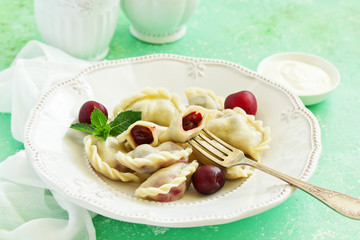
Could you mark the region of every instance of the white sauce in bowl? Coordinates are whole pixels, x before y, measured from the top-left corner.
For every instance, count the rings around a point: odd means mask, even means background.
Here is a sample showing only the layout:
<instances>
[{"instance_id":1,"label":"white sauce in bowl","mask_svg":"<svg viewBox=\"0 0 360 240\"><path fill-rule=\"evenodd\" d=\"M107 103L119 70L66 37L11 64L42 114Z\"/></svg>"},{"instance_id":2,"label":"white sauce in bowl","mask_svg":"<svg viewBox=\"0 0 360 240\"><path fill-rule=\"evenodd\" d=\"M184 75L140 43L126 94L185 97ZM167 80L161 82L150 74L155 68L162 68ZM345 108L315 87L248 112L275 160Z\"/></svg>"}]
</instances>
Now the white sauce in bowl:
<instances>
[{"instance_id":1,"label":"white sauce in bowl","mask_svg":"<svg viewBox=\"0 0 360 240\"><path fill-rule=\"evenodd\" d=\"M271 79L282 83L286 85L292 89L297 95L304 95L315 94L319 93L324 92L332 88L332 82L330 77L328 73L321 68L317 66L303 62L294 60L277 60L269 63L263 70L263 74Z\"/></svg>"}]
</instances>

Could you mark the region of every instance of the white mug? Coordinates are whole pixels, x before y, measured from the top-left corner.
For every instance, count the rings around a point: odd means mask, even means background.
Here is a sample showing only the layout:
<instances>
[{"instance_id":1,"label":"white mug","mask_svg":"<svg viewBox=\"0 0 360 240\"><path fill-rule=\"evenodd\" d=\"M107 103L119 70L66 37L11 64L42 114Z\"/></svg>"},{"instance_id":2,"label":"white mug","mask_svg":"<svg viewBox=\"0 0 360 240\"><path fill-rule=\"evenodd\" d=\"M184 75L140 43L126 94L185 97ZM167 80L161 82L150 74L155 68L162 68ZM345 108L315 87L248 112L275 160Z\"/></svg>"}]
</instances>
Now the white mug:
<instances>
[{"instance_id":1,"label":"white mug","mask_svg":"<svg viewBox=\"0 0 360 240\"><path fill-rule=\"evenodd\" d=\"M142 41L158 44L176 41L184 36L186 32L186 28L185 24L194 13L200 1L201 0L121 0L121 8L131 23L130 30L131 34Z\"/></svg>"},{"instance_id":2,"label":"white mug","mask_svg":"<svg viewBox=\"0 0 360 240\"><path fill-rule=\"evenodd\" d=\"M37 25L40 33L45 42L61 49L75 57L88 60L99 60L104 58L108 52L110 42L114 34L117 22L119 10L119 0L34 0L34 8Z\"/></svg>"}]
</instances>

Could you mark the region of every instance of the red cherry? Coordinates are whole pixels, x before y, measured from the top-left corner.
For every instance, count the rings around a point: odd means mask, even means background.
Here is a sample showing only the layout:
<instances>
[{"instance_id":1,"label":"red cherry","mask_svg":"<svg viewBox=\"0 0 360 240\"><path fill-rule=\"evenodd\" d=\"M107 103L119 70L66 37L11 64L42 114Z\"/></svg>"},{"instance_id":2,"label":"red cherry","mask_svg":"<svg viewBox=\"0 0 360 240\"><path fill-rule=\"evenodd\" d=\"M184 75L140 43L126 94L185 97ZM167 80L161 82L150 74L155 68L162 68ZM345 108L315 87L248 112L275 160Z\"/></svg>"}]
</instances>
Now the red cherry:
<instances>
[{"instance_id":1,"label":"red cherry","mask_svg":"<svg viewBox=\"0 0 360 240\"><path fill-rule=\"evenodd\" d=\"M150 129L144 126L138 125L137 125L133 127L130 132L134 140L137 145L146 144L151 144L154 140L153 135Z\"/></svg>"},{"instance_id":2,"label":"red cherry","mask_svg":"<svg viewBox=\"0 0 360 240\"><path fill-rule=\"evenodd\" d=\"M225 103L224 104L226 109L232 109L236 107L239 107L243 109L247 114L251 115L255 115L257 111L257 102L255 96L249 91L244 90L246 91L242 91L234 93L230 95L225 99Z\"/></svg>"},{"instance_id":3,"label":"red cherry","mask_svg":"<svg viewBox=\"0 0 360 240\"><path fill-rule=\"evenodd\" d=\"M80 109L78 118L80 123L86 123L91 124L91 114L93 111L95 107L102 111L105 115L107 117L108 117L108 113L106 107L101 104L95 101L87 101L89 102L85 102Z\"/></svg>"},{"instance_id":4,"label":"red cherry","mask_svg":"<svg viewBox=\"0 0 360 240\"><path fill-rule=\"evenodd\" d=\"M201 113L198 113L194 111L195 112L192 112L183 117L182 121L183 129L186 131L193 129L197 127L199 127L198 126L202 119L203 118Z\"/></svg>"},{"instance_id":5,"label":"red cherry","mask_svg":"<svg viewBox=\"0 0 360 240\"><path fill-rule=\"evenodd\" d=\"M195 172L192 177L192 182L194 187L199 193L206 194L211 194L216 192L222 188L224 186L225 182L225 178L223 173L219 167L212 165L205 165L200 167L195 171Z\"/></svg>"}]
</instances>

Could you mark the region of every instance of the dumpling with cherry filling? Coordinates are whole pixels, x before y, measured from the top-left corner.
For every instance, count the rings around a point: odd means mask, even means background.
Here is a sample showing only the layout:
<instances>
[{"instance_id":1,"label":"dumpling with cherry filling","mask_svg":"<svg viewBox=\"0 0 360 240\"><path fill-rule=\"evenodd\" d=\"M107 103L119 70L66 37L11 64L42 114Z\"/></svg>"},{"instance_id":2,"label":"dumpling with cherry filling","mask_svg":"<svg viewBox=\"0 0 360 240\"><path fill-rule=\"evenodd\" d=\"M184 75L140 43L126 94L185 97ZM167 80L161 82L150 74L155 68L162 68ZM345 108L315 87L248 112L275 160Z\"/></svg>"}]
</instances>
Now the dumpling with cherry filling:
<instances>
[{"instance_id":1,"label":"dumpling with cherry filling","mask_svg":"<svg viewBox=\"0 0 360 240\"><path fill-rule=\"evenodd\" d=\"M153 200L161 202L169 202L174 201L179 199L183 196L191 181L192 174L197 170L198 164L196 160L195 160L189 164L187 163L177 163L165 168L159 170L153 174L144 182L136 189L135 194L138 197L144 199Z\"/></svg>"},{"instance_id":2,"label":"dumpling with cherry filling","mask_svg":"<svg viewBox=\"0 0 360 240\"><path fill-rule=\"evenodd\" d=\"M165 141L171 141L183 143L189 140L197 135L205 126L206 120L207 122L208 114L209 110L199 106L192 105L188 107L184 111L171 121L170 125L166 131L159 137L160 141L164 142Z\"/></svg>"},{"instance_id":3,"label":"dumpling with cherry filling","mask_svg":"<svg viewBox=\"0 0 360 240\"><path fill-rule=\"evenodd\" d=\"M141 120L152 122L162 126L168 126L173 118L183 111L185 107L181 102L179 96L175 94L170 94L168 90L164 88L152 89L154 88L146 88L141 92L124 99L115 107L114 112L115 117L119 112L128 110L141 111L142 113Z\"/></svg>"},{"instance_id":4,"label":"dumpling with cherry filling","mask_svg":"<svg viewBox=\"0 0 360 240\"><path fill-rule=\"evenodd\" d=\"M101 140L93 135L87 135L84 139L85 150L90 164L96 171L109 178L115 180L120 180L124 182L141 182L149 176L145 174L140 174L121 164L117 161L116 156L118 152L125 152L127 151L124 145L119 142L116 138L112 137L108 137L106 141Z\"/></svg>"},{"instance_id":5,"label":"dumpling with cherry filling","mask_svg":"<svg viewBox=\"0 0 360 240\"><path fill-rule=\"evenodd\" d=\"M120 164L129 168L139 173L144 174L150 174L155 172L161 168L166 167L178 162L187 162L189 156L192 152L192 148L188 144L184 144L180 145L173 142L164 142L158 146L154 147L148 144L143 144L136 147L132 152L126 153L120 151L116 154L116 158Z\"/></svg>"},{"instance_id":6,"label":"dumpling with cherry filling","mask_svg":"<svg viewBox=\"0 0 360 240\"><path fill-rule=\"evenodd\" d=\"M118 136L117 135L117 139L121 142L127 141L127 142L131 147L133 149L142 144L148 144L155 147L159 145L160 144L159 140L159 136L163 134L167 129L167 127L164 127L151 122L145 121L136 121L136 122L129 126L127 130L122 133Z\"/></svg>"}]
</instances>

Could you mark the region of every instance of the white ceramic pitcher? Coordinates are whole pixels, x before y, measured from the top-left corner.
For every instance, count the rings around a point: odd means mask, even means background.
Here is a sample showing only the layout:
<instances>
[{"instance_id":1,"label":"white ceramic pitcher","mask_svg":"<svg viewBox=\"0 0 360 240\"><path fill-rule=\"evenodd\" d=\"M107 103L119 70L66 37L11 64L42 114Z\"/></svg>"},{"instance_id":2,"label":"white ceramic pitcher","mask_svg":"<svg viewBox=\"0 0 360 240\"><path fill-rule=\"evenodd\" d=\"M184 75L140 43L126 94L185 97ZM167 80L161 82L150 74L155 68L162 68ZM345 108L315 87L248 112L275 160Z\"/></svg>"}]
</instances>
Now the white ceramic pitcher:
<instances>
[{"instance_id":1,"label":"white ceramic pitcher","mask_svg":"<svg viewBox=\"0 0 360 240\"><path fill-rule=\"evenodd\" d=\"M99 60L105 57L108 52L110 42L114 34L118 17L119 9L119 0L34 0L34 8L37 25L40 33L44 41L49 44L59 48L76 57L88 60Z\"/></svg>"}]
</instances>

